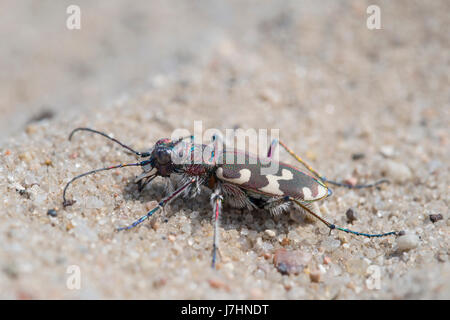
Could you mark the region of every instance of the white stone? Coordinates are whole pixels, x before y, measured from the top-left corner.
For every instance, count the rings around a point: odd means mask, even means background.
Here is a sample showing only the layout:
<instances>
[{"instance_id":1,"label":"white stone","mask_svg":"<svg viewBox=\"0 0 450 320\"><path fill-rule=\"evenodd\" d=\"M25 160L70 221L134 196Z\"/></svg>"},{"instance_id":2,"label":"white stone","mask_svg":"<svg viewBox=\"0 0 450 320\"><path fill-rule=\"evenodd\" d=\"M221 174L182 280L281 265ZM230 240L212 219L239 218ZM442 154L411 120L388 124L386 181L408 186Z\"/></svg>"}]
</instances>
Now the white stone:
<instances>
[{"instance_id":1,"label":"white stone","mask_svg":"<svg viewBox=\"0 0 450 320\"><path fill-rule=\"evenodd\" d=\"M384 162L384 171L386 175L386 179L387 178L396 182L402 183L407 181L411 179L412 175L411 171L408 166L403 163L397 162L392 160L388 160Z\"/></svg>"},{"instance_id":2,"label":"white stone","mask_svg":"<svg viewBox=\"0 0 450 320\"><path fill-rule=\"evenodd\" d=\"M416 248L419 244L420 239L417 235L413 234L405 234L405 235L398 237L396 242L396 246L399 251L407 251Z\"/></svg>"}]
</instances>

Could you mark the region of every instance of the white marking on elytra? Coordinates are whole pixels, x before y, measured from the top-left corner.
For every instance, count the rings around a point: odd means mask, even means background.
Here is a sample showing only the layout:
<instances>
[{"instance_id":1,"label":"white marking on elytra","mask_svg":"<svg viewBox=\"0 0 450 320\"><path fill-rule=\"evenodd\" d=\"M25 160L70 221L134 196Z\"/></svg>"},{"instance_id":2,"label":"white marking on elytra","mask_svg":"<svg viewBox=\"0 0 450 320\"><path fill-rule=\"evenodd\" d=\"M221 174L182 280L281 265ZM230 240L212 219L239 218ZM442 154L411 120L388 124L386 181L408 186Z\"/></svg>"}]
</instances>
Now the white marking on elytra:
<instances>
[{"instance_id":1,"label":"white marking on elytra","mask_svg":"<svg viewBox=\"0 0 450 320\"><path fill-rule=\"evenodd\" d=\"M318 193L316 197L316 199L320 199L326 196L327 194L328 196L328 189L322 186L323 185L318 185Z\"/></svg>"},{"instance_id":2,"label":"white marking on elytra","mask_svg":"<svg viewBox=\"0 0 450 320\"><path fill-rule=\"evenodd\" d=\"M244 184L250 181L251 175L251 171L248 169L243 169L239 171L240 176L237 178L225 178L223 175L223 168L219 167L216 172L217 177L222 180L228 181L237 184Z\"/></svg>"},{"instance_id":3,"label":"white marking on elytra","mask_svg":"<svg viewBox=\"0 0 450 320\"><path fill-rule=\"evenodd\" d=\"M327 193L327 189L324 187L320 185L318 185L317 188L318 188L318 192L317 196L313 197L312 192L308 187L304 187L302 188L303 196L303 200L311 201L313 200L317 200L323 198Z\"/></svg>"},{"instance_id":4,"label":"white marking on elytra","mask_svg":"<svg viewBox=\"0 0 450 320\"><path fill-rule=\"evenodd\" d=\"M275 195L281 195L285 194L280 190L279 180L292 180L293 178L293 174L290 170L284 169L282 169L281 176L273 175L266 175L267 178L269 182L266 186L258 189L263 192Z\"/></svg>"},{"instance_id":5,"label":"white marking on elytra","mask_svg":"<svg viewBox=\"0 0 450 320\"><path fill-rule=\"evenodd\" d=\"M303 187L302 189L303 195L303 200L314 200L314 196L313 198L311 190L307 187Z\"/></svg>"}]
</instances>

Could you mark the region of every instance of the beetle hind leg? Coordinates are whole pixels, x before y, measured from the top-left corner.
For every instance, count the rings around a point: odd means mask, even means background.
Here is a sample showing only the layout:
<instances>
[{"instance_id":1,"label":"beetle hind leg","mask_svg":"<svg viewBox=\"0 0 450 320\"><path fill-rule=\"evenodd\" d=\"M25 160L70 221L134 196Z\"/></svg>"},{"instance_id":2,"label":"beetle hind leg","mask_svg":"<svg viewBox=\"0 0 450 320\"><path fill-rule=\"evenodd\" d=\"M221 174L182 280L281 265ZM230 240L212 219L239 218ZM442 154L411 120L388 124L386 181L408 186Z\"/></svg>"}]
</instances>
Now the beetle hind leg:
<instances>
[{"instance_id":1,"label":"beetle hind leg","mask_svg":"<svg viewBox=\"0 0 450 320\"><path fill-rule=\"evenodd\" d=\"M285 211L287 211L290 206L290 201L286 200L286 196L281 198L273 198L267 201L266 202L263 207L264 209L268 210L271 214L275 216L279 215Z\"/></svg>"},{"instance_id":2,"label":"beetle hind leg","mask_svg":"<svg viewBox=\"0 0 450 320\"><path fill-rule=\"evenodd\" d=\"M311 210L308 206L301 202L293 198L289 198L289 200L295 203L301 207L310 214L326 225L330 230L330 232L335 229L341 231L355 235L369 237L367 238L382 237L393 235L397 236L401 233L398 231L393 231L384 233L372 234L355 231L349 229L343 228L329 222L316 213Z\"/></svg>"},{"instance_id":3,"label":"beetle hind leg","mask_svg":"<svg viewBox=\"0 0 450 320\"><path fill-rule=\"evenodd\" d=\"M214 270L216 263L216 259L217 253L219 250L219 219L222 209L222 205L223 197L221 194L220 190L217 189L211 196L211 201L213 209L214 219L214 234L213 243L212 258L212 262L211 266Z\"/></svg>"}]
</instances>

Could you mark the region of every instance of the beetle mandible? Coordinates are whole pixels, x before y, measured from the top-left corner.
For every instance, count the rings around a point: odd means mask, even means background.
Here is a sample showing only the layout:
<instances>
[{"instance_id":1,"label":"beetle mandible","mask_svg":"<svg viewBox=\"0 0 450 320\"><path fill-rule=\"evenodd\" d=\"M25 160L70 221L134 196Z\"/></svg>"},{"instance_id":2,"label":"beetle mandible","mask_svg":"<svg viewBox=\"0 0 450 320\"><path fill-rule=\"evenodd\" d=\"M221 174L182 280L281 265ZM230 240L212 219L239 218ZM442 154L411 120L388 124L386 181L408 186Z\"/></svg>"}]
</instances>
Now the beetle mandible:
<instances>
[{"instance_id":1,"label":"beetle mandible","mask_svg":"<svg viewBox=\"0 0 450 320\"><path fill-rule=\"evenodd\" d=\"M156 177L170 178L171 175L181 175L180 186L160 201L157 206L128 226L118 228L117 231L129 230L139 225L180 195L187 197L196 197L201 191L203 186L212 190L211 199L214 222L214 234L212 254L212 267L215 268L218 245L218 236L219 218L222 213L222 203L224 199L228 200L234 207L252 209L259 208L268 210L273 214L278 214L286 210L292 205L310 214L326 225L331 231L335 229L352 234L367 237L381 237L401 234L397 231L375 234L363 233L340 227L327 221L312 210L311 203L325 198L333 194L328 184L358 189L372 187L389 181L383 179L371 184L353 185L331 181L320 175L301 158L282 142L275 139L270 146L265 159L243 151L222 149L222 152L217 152L217 143L213 146L193 143L193 136L172 140L167 138L158 140L154 146L145 152L139 152L102 132L88 128L75 128L69 136L69 141L77 131L86 131L100 135L116 143L145 160L135 163L122 164L93 170L76 176L67 183L63 192L63 207L71 206L75 200L66 200L66 192L69 185L79 178L102 171L132 166L139 166L144 170L135 180L141 190ZM262 174L260 169L264 166L268 166L273 159L273 150L280 144L284 149L306 168L311 174L306 173L295 167L280 161L277 162L277 171L273 174ZM239 154L244 161L240 162L234 161ZM204 154L211 155L203 158Z\"/></svg>"}]
</instances>

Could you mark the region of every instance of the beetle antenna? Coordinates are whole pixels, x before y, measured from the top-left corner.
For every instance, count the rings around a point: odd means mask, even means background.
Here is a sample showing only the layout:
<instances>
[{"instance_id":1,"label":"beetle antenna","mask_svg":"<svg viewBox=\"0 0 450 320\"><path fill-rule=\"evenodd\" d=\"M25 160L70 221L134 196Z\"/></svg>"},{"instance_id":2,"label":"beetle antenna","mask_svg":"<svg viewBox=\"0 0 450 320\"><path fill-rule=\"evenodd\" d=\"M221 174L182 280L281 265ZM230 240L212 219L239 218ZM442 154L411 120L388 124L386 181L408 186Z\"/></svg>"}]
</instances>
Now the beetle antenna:
<instances>
[{"instance_id":1,"label":"beetle antenna","mask_svg":"<svg viewBox=\"0 0 450 320\"><path fill-rule=\"evenodd\" d=\"M184 140L189 139L193 140L194 138L194 136L192 135L189 136L181 137L176 140L176 141L172 143L174 145L172 146L176 146L179 143Z\"/></svg>"},{"instance_id":2,"label":"beetle antenna","mask_svg":"<svg viewBox=\"0 0 450 320\"><path fill-rule=\"evenodd\" d=\"M139 156L144 157L148 157L150 154L147 152L142 153L137 151L121 142L114 138L102 132L93 129L81 127L74 129L70 134L68 139L71 140L73 135L78 131L86 131L101 135L102 136L118 144L124 148Z\"/></svg>"},{"instance_id":3,"label":"beetle antenna","mask_svg":"<svg viewBox=\"0 0 450 320\"><path fill-rule=\"evenodd\" d=\"M368 188L376 186L383 183L390 183L389 179L381 179L373 183L368 184L352 185L351 184L332 181L320 176L318 172L316 171L300 157L293 152L288 146L281 141L274 140L269 151L269 157L272 150L277 142L291 155L319 179L324 182L332 184L338 186L345 187L351 189L357 189Z\"/></svg>"},{"instance_id":4,"label":"beetle antenna","mask_svg":"<svg viewBox=\"0 0 450 320\"><path fill-rule=\"evenodd\" d=\"M329 180L324 177L321 177L321 180L330 184L337 185L335 186L345 187L351 189L357 189L368 188L376 186L383 183L389 183L391 182L387 179L381 179L373 183L368 184L364 184L354 185L347 183L337 182Z\"/></svg>"},{"instance_id":5,"label":"beetle antenna","mask_svg":"<svg viewBox=\"0 0 450 320\"><path fill-rule=\"evenodd\" d=\"M69 181L66 185L63 191L63 207L72 206L75 202L75 200L67 200L66 197L66 192L70 184L71 184L76 180L85 176L97 173L98 172L115 169L132 166L141 166L145 165L149 163L149 161L141 161L143 162L126 164L121 164L114 166L107 167L101 168L86 172L82 174L76 176Z\"/></svg>"}]
</instances>

